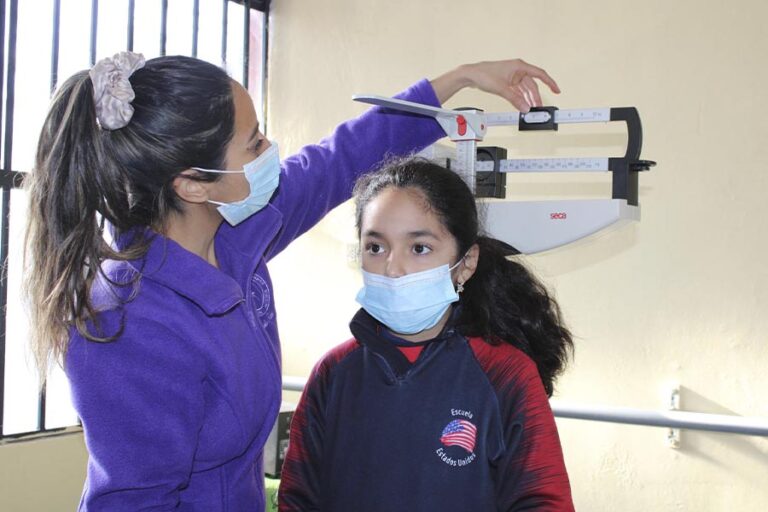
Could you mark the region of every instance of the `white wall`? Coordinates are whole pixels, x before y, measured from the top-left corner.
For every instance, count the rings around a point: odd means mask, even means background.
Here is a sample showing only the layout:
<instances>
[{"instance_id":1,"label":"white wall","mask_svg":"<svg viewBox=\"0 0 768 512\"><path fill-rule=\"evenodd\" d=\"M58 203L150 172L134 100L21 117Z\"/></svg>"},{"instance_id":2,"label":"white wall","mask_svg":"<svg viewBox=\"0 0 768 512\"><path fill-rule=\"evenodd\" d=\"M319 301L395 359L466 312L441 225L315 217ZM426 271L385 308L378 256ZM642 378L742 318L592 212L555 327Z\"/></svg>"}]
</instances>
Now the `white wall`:
<instances>
[{"instance_id":1,"label":"white wall","mask_svg":"<svg viewBox=\"0 0 768 512\"><path fill-rule=\"evenodd\" d=\"M558 400L659 409L665 405L664 390L672 381L682 385L682 408L694 411L768 417L767 400L768 271L764 200L768 182L763 150L768 139L766 69L768 3L757 0L728 3L593 0L589 2L488 0L475 2L455 0L326 0L318 2L283 0L273 3L268 127L286 155L330 132L334 124L364 109L349 99L353 93L393 94L421 77L432 77L463 62L520 56L549 70L564 91L560 97L545 93L545 102L564 108L634 106L640 110L644 129L643 157L659 161L656 168L641 176L642 223L589 242L527 259L553 288L576 338L576 359L558 385ZM768 441L760 437L684 432L680 450L665 447L666 429L558 420L578 510L646 510L747 511L768 509ZM286 374L305 375L322 352L349 337L346 325L356 307L353 298L359 284L357 272L346 264L345 250L355 238L348 204L278 258L273 265ZM492 141L523 150L584 155L624 146L615 130L604 136L561 128L561 132L535 141L505 134ZM473 105L491 111L509 110L502 101L471 90L460 94L447 106ZM552 193L548 180L527 179L516 195ZM578 182L571 188L592 195L606 187Z\"/></svg>"}]
</instances>

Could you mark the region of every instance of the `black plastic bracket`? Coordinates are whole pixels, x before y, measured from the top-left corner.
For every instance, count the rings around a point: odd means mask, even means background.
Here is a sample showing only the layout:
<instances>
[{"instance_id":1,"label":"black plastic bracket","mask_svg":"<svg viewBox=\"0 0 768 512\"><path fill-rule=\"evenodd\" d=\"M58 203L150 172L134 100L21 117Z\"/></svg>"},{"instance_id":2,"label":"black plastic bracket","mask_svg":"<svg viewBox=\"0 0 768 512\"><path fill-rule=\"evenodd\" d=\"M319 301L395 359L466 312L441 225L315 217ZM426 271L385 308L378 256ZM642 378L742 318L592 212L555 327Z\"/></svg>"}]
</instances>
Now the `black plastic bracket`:
<instances>
[{"instance_id":1,"label":"black plastic bracket","mask_svg":"<svg viewBox=\"0 0 768 512\"><path fill-rule=\"evenodd\" d=\"M500 172L500 162L508 157L506 148L492 146L490 147L478 147L476 157L477 161L493 161L494 165L492 171L480 171L476 172L476 177L475 196L479 198L500 198L502 199L506 197L506 173Z\"/></svg>"},{"instance_id":2,"label":"black plastic bracket","mask_svg":"<svg viewBox=\"0 0 768 512\"><path fill-rule=\"evenodd\" d=\"M542 123L530 123L525 121L524 114L520 113L518 124L518 130L522 131L547 130L558 131L558 125L555 120L555 113L558 109L558 107L550 106L543 106L541 107L532 107L529 112L547 112L551 115L549 121Z\"/></svg>"},{"instance_id":3,"label":"black plastic bracket","mask_svg":"<svg viewBox=\"0 0 768 512\"><path fill-rule=\"evenodd\" d=\"M639 186L638 172L649 170L655 163L654 161L640 160L640 156L642 148L642 126L637 109L633 107L610 108L610 121L624 121L627 126L627 149L624 157L618 158L609 158L609 169L612 173L612 199L625 199L629 205L638 206Z\"/></svg>"}]
</instances>

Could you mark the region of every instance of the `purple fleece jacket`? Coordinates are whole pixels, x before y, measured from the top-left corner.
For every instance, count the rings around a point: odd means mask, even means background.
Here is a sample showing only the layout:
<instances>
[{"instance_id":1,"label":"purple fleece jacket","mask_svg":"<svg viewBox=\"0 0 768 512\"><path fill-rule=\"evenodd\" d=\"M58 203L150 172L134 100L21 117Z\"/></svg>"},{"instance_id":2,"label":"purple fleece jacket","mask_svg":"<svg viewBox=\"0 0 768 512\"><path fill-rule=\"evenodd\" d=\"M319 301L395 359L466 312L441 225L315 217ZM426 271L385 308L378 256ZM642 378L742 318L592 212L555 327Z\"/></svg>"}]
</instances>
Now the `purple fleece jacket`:
<instances>
[{"instance_id":1,"label":"purple fleece jacket","mask_svg":"<svg viewBox=\"0 0 768 512\"><path fill-rule=\"evenodd\" d=\"M268 206L235 228L223 223L214 240L219 269L160 235L155 235L148 253L141 261L104 263L107 275L113 281L136 284L122 287L94 286L93 298L101 310L98 320L107 334L124 330L113 343L90 342L73 331L65 365L76 409L81 417L90 458L80 511L182 510L187 511L264 511L262 449L276 417L281 398L281 360L275 308L267 262L349 196L356 177L378 164L386 154L405 154L422 148L444 135L435 120L375 108L337 128L332 136L283 161L280 185ZM398 97L432 105L440 105L430 84L423 79ZM135 294L122 308L114 308L115 295L125 297Z\"/></svg>"}]
</instances>

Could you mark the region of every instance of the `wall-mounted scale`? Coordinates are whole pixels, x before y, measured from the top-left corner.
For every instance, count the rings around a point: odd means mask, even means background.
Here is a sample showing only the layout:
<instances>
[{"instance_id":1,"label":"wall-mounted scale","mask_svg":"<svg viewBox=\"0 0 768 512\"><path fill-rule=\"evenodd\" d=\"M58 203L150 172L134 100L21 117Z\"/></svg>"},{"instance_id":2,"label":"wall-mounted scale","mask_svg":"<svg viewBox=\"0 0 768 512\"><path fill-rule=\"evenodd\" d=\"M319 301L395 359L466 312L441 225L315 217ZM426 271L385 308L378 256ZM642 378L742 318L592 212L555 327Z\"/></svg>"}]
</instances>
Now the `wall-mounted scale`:
<instances>
[{"instance_id":1,"label":"wall-mounted scale","mask_svg":"<svg viewBox=\"0 0 768 512\"><path fill-rule=\"evenodd\" d=\"M638 199L638 173L650 169L656 162L641 160L642 128L638 112L634 107L560 110L556 107L535 107L529 112L486 113L476 109L450 110L392 98L372 95L356 95L353 99L387 108L435 118L456 147L447 154L426 150L425 156L446 158L447 165L462 176L478 198L506 198L506 173L555 172L612 172L612 198L606 199L527 201L491 201L486 204L486 222L489 235L505 242L525 254L537 253L576 241L611 226L616 227L640 218ZM557 130L559 124L609 122L624 121L627 127L627 147L624 157L507 159L504 147L478 147L490 126L518 126L519 131L538 130Z\"/></svg>"}]
</instances>

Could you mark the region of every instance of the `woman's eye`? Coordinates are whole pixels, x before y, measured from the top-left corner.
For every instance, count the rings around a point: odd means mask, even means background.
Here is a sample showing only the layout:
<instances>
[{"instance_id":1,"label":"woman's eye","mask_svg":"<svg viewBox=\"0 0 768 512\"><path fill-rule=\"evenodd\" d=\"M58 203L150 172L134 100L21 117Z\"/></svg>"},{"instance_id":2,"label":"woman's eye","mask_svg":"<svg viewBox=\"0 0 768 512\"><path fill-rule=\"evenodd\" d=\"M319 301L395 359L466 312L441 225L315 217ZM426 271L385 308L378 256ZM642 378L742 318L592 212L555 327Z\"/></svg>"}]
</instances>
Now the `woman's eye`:
<instances>
[{"instance_id":1,"label":"woman's eye","mask_svg":"<svg viewBox=\"0 0 768 512\"><path fill-rule=\"evenodd\" d=\"M262 148L264 139L260 138L257 140L250 146L248 148L249 151L254 153L258 153L261 148Z\"/></svg>"},{"instance_id":2,"label":"woman's eye","mask_svg":"<svg viewBox=\"0 0 768 512\"><path fill-rule=\"evenodd\" d=\"M368 253L376 255L376 254L380 254L383 252L383 248L380 244L372 243L368 243L365 248Z\"/></svg>"},{"instance_id":3,"label":"woman's eye","mask_svg":"<svg viewBox=\"0 0 768 512\"><path fill-rule=\"evenodd\" d=\"M415 244L413 247L413 252L420 255L427 254L431 252L431 248L425 245L421 244Z\"/></svg>"}]
</instances>

